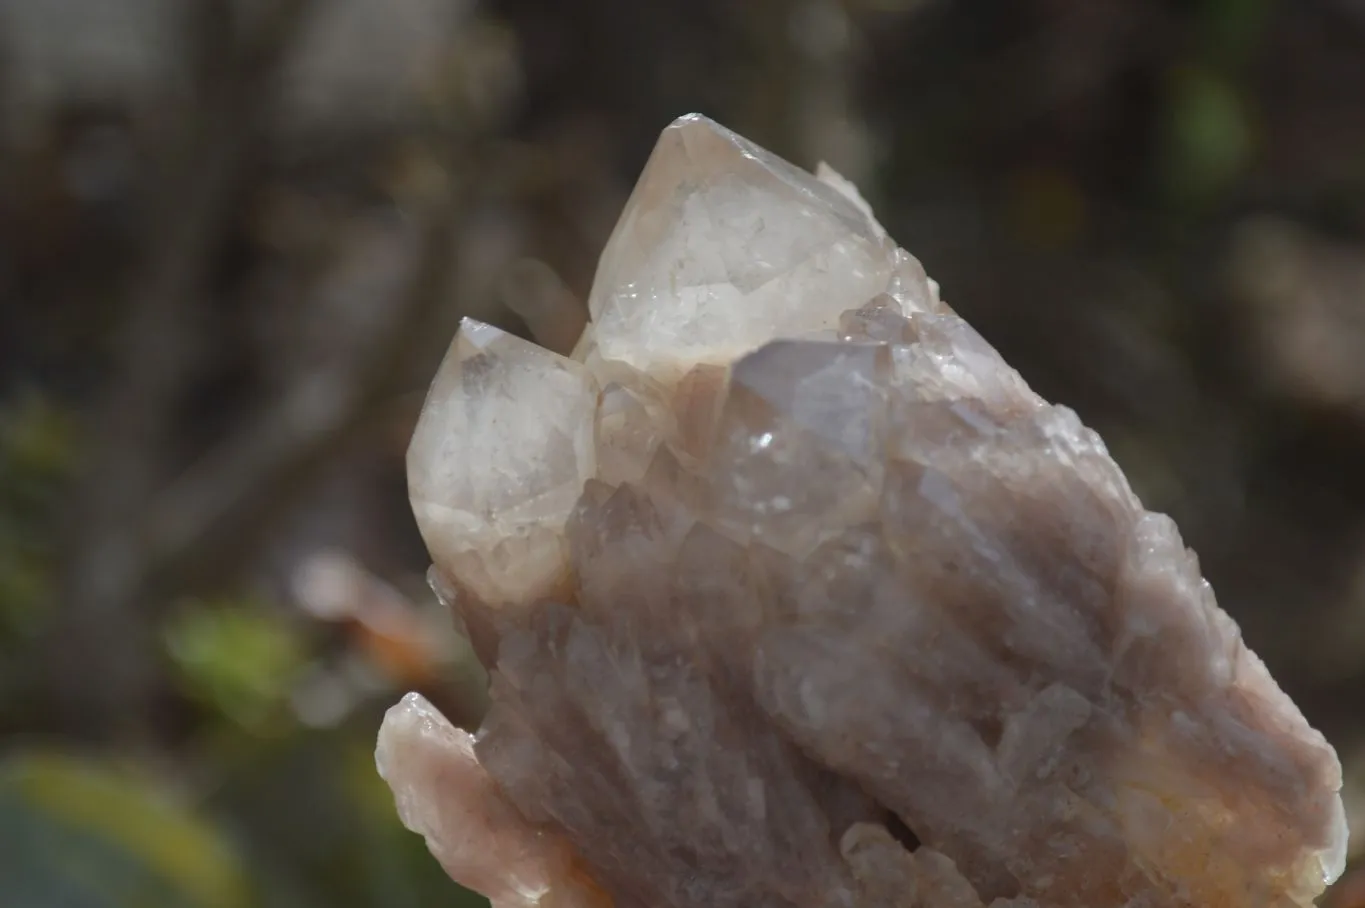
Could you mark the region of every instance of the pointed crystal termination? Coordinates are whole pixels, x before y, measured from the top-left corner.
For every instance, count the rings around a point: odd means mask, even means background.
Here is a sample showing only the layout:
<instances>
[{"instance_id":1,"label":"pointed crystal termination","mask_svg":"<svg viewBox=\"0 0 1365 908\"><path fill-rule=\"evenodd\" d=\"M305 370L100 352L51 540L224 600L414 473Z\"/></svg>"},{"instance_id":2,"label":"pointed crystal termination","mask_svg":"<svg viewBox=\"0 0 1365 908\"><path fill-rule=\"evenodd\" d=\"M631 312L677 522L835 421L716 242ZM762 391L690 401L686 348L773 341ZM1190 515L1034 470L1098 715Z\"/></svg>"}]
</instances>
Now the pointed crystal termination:
<instances>
[{"instance_id":1,"label":"pointed crystal termination","mask_svg":"<svg viewBox=\"0 0 1365 908\"><path fill-rule=\"evenodd\" d=\"M407 453L409 492L418 526L435 561L472 594L490 602L528 600L551 590L566 569L561 536L585 480L594 475L592 416L596 403L596 384L582 365L544 350L489 325L465 319L434 381Z\"/></svg>"},{"instance_id":2,"label":"pointed crystal termination","mask_svg":"<svg viewBox=\"0 0 1365 908\"><path fill-rule=\"evenodd\" d=\"M404 825L427 839L436 858L453 879L488 896L494 908L529 908L548 903L560 908L609 908L609 899L574 866L573 851L567 842L528 823L503 796L475 756L471 735L451 725L426 699L414 692L389 710L381 727L376 759L381 777L403 781L404 787L398 789L398 810Z\"/></svg>"},{"instance_id":3,"label":"pointed crystal termination","mask_svg":"<svg viewBox=\"0 0 1365 908\"><path fill-rule=\"evenodd\" d=\"M902 262L861 199L804 172L707 119L696 115L681 118L664 131L600 260L589 303L601 355L659 375L680 374L700 362L725 364L780 334L790 336L832 329L851 300L864 301L885 289ZM905 297L928 300L927 283Z\"/></svg>"},{"instance_id":4,"label":"pointed crystal termination","mask_svg":"<svg viewBox=\"0 0 1365 908\"><path fill-rule=\"evenodd\" d=\"M1069 410L1043 402L976 332L944 305L914 258L891 242L855 189L825 167L812 177L699 116L668 127L601 259L585 336L568 360L477 323L466 323L434 383L408 457L413 507L433 558L436 590L458 614L492 676L492 708L474 739L452 729L421 700L407 699L385 720L378 757L407 824L421 833L451 875L508 908L863 908L1289 908L1308 905L1341 870L1346 846L1337 757L1242 642L1169 518L1145 511L1099 438Z\"/></svg>"}]
</instances>

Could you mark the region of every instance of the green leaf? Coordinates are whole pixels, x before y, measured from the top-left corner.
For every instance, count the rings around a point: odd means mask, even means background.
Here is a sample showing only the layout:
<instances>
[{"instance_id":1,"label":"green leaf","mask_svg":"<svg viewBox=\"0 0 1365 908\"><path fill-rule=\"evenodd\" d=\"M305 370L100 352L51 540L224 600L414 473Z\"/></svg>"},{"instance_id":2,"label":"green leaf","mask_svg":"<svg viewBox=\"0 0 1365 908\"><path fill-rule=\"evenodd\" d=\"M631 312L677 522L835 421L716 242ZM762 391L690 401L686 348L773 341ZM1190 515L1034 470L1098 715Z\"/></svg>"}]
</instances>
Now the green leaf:
<instances>
[{"instance_id":1,"label":"green leaf","mask_svg":"<svg viewBox=\"0 0 1365 908\"><path fill-rule=\"evenodd\" d=\"M1236 87L1218 73L1199 67L1178 68L1172 75L1167 113L1166 181L1169 191L1178 199L1188 202L1206 202L1218 197L1242 174L1256 150L1256 137L1250 113Z\"/></svg>"},{"instance_id":2,"label":"green leaf","mask_svg":"<svg viewBox=\"0 0 1365 908\"><path fill-rule=\"evenodd\" d=\"M250 889L233 852L211 826L165 796L146 781L106 766L48 752L13 755L0 765L0 868L5 908L248 908Z\"/></svg>"},{"instance_id":3,"label":"green leaf","mask_svg":"<svg viewBox=\"0 0 1365 908\"><path fill-rule=\"evenodd\" d=\"M260 728L276 713L305 660L304 648L291 625L265 608L249 604L219 603L198 603L183 610L170 621L165 632L168 652L189 695L245 727Z\"/></svg>"}]
</instances>

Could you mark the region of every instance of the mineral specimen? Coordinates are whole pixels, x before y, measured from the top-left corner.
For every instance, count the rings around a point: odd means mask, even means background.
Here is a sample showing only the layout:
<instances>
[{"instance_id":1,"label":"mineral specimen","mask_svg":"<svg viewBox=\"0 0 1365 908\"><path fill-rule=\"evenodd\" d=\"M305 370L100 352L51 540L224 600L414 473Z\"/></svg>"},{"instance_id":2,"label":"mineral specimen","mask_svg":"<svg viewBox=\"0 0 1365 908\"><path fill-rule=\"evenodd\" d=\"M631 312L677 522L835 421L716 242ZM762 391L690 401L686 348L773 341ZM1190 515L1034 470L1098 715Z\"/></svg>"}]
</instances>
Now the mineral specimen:
<instances>
[{"instance_id":1,"label":"mineral specimen","mask_svg":"<svg viewBox=\"0 0 1365 908\"><path fill-rule=\"evenodd\" d=\"M472 740L413 696L389 712L378 757L408 825L422 833L452 877L489 895L497 907L616 905L620 908L711 908L1030 905L1051 908L1307 905L1341 869L1345 843L1338 760L1239 638L1169 518L1144 511L1102 443L1070 410L1043 402L974 330L945 306L915 259L892 243L853 188L826 169L811 177L701 116L685 116L666 129L602 257L590 301L591 325L570 359L484 325L466 321L432 387L408 456L412 504L434 562L432 582L457 613L491 676L492 710Z\"/></svg>"}]
</instances>

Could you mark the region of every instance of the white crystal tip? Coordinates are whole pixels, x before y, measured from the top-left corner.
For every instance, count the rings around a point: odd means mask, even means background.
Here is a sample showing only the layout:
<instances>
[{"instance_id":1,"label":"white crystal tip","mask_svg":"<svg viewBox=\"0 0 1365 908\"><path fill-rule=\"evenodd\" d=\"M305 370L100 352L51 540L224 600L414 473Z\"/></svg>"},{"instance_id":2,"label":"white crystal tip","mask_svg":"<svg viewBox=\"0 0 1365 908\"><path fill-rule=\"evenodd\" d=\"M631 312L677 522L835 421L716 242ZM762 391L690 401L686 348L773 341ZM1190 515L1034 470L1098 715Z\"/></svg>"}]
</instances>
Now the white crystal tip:
<instances>
[{"instance_id":1,"label":"white crystal tip","mask_svg":"<svg viewBox=\"0 0 1365 908\"><path fill-rule=\"evenodd\" d=\"M661 135L665 136L674 131L703 132L708 133L742 148L749 146L749 142L737 133L722 124L702 113L694 112L677 118L664 129Z\"/></svg>"},{"instance_id":2,"label":"white crystal tip","mask_svg":"<svg viewBox=\"0 0 1365 908\"><path fill-rule=\"evenodd\" d=\"M681 116L674 120L666 129L675 129L694 125L707 127L717 131L730 132L707 115L697 112L692 112Z\"/></svg>"}]
</instances>

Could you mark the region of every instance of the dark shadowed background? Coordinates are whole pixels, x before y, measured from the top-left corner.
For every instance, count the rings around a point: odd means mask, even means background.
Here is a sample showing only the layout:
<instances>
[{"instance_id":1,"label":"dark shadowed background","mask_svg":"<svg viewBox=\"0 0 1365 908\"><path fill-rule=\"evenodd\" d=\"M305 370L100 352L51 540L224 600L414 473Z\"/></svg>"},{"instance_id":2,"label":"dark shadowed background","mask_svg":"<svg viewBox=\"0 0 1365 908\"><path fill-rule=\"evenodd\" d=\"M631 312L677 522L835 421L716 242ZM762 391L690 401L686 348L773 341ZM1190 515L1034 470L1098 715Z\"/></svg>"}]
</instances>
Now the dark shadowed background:
<instances>
[{"instance_id":1,"label":"dark shadowed background","mask_svg":"<svg viewBox=\"0 0 1365 908\"><path fill-rule=\"evenodd\" d=\"M0 904L8 908L362 908L472 905L398 823L370 756L380 714L406 689L422 689L460 724L476 723L483 703L479 672L423 584L426 557L407 510L402 457L424 390L461 315L522 330L545 308L584 299L600 249L658 131L675 116L698 109L808 168L825 159L862 187L895 237L920 257L952 303L1046 396L1069 404L1102 433L1149 507L1174 514L1247 640L1343 755L1351 823L1365 840L1365 0L649 0L0 0ZM1365 906L1365 876L1348 877L1330 896L1335 908Z\"/></svg>"}]
</instances>

